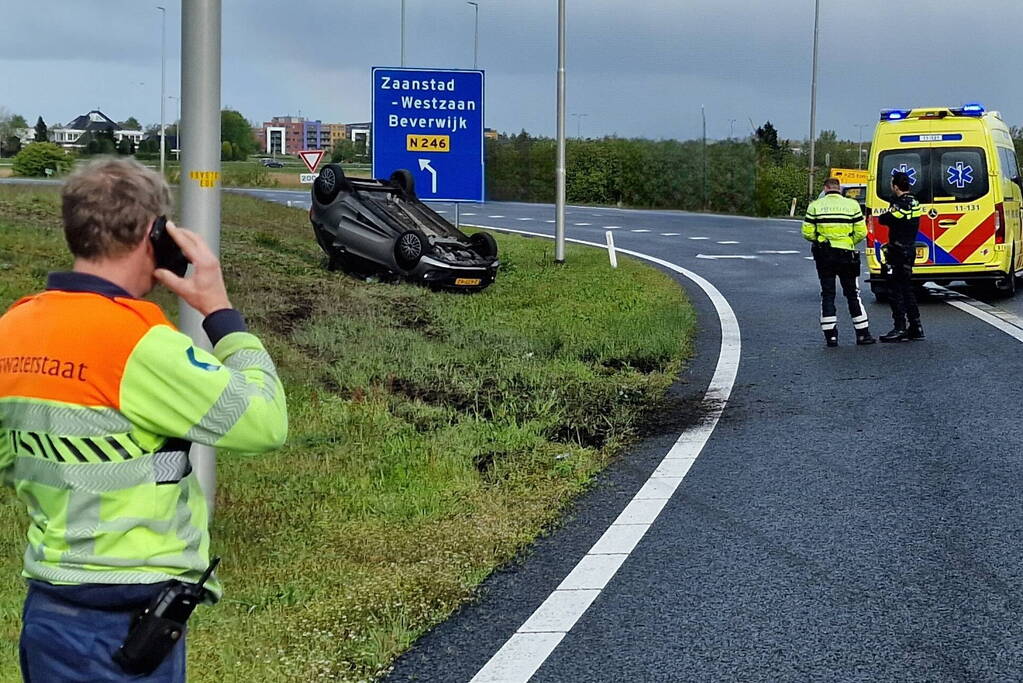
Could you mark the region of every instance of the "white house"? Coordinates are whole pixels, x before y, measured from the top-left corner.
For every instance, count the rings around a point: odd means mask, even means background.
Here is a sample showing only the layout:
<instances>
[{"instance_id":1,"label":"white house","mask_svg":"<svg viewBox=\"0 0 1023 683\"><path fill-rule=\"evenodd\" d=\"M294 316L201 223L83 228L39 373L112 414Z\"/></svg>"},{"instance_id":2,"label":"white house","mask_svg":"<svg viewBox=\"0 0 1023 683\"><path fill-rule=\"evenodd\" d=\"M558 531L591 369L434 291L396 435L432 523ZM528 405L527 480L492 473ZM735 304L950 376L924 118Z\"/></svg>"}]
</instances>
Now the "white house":
<instances>
[{"instance_id":1,"label":"white house","mask_svg":"<svg viewBox=\"0 0 1023 683\"><path fill-rule=\"evenodd\" d=\"M120 143L122 139L129 138L136 146L143 140L143 131L127 130L121 129L118 123L114 121L98 110L92 110L86 114L79 116L64 126L49 129L49 136L51 141L63 147L70 148L81 148L86 145L78 143L80 137L86 133L111 133L116 144Z\"/></svg>"}]
</instances>

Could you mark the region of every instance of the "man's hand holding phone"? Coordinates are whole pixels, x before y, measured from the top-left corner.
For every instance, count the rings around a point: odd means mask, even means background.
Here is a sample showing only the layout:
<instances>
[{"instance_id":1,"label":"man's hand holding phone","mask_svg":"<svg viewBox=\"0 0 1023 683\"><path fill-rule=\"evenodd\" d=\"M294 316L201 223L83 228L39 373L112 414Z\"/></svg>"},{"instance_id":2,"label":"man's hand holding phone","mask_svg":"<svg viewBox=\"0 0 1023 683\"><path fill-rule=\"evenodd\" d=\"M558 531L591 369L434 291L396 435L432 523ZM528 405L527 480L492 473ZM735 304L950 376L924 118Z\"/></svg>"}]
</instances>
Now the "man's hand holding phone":
<instances>
[{"instance_id":1,"label":"man's hand holding phone","mask_svg":"<svg viewBox=\"0 0 1023 683\"><path fill-rule=\"evenodd\" d=\"M164 268L157 268L154 273L155 279L195 309L205 317L219 310L232 308L225 286L219 260L202 238L193 232L176 227L172 222L167 221L166 226L167 231L193 266L193 273L188 277L181 277Z\"/></svg>"}]
</instances>

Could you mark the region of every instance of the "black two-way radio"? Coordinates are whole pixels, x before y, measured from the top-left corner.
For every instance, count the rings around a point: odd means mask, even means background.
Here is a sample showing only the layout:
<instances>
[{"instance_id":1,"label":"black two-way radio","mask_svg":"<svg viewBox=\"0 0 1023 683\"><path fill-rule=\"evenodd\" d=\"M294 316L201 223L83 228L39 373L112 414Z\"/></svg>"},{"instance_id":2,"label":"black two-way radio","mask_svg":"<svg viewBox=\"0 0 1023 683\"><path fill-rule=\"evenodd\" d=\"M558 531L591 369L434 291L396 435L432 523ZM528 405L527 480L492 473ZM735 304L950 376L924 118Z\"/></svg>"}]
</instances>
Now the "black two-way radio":
<instances>
[{"instance_id":1,"label":"black two-way radio","mask_svg":"<svg viewBox=\"0 0 1023 683\"><path fill-rule=\"evenodd\" d=\"M187 620L205 595L204 586L220 562L220 557L215 557L198 582L194 584L172 581L134 621L124 642L114 655L114 659L125 672L134 675L147 675L156 670L185 634Z\"/></svg>"}]
</instances>

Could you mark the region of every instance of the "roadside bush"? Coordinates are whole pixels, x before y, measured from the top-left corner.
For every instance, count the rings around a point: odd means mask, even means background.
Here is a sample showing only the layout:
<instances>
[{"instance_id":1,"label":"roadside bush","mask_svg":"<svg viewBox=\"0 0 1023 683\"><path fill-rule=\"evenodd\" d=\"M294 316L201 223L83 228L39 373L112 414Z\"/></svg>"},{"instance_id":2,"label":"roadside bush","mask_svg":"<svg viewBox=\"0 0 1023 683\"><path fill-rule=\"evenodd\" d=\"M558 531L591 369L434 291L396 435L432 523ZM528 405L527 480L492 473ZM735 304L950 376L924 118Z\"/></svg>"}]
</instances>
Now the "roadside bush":
<instances>
[{"instance_id":1,"label":"roadside bush","mask_svg":"<svg viewBox=\"0 0 1023 683\"><path fill-rule=\"evenodd\" d=\"M54 143L43 142L29 144L15 156L12 167L14 175L33 177L46 176L46 170L50 168L53 173L60 173L70 168L70 160L62 149Z\"/></svg>"}]
</instances>

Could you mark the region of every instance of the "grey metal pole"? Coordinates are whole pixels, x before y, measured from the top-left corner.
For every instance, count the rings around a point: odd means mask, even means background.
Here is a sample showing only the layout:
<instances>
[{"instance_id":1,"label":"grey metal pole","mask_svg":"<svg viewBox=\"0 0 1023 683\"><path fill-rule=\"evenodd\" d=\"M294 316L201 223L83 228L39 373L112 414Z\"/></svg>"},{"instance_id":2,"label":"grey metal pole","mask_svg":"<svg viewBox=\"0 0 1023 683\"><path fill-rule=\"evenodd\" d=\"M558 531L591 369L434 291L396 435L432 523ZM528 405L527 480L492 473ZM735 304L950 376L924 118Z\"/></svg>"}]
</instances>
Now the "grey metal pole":
<instances>
[{"instance_id":1,"label":"grey metal pole","mask_svg":"<svg viewBox=\"0 0 1023 683\"><path fill-rule=\"evenodd\" d=\"M402 67L406 66L406 0L401 0L401 33L400 37L401 49L401 65Z\"/></svg>"},{"instance_id":2,"label":"grey metal pole","mask_svg":"<svg viewBox=\"0 0 1023 683\"><path fill-rule=\"evenodd\" d=\"M156 8L161 11L162 20L161 33L161 76L160 121L160 171L161 175L165 175L165 140L166 136L165 131L165 101L166 97L165 93L166 37L166 8L159 6Z\"/></svg>"},{"instance_id":3,"label":"grey metal pole","mask_svg":"<svg viewBox=\"0 0 1023 683\"><path fill-rule=\"evenodd\" d=\"M707 159L707 144L706 123L705 106L701 104L702 132L702 164L703 208L705 212L708 208Z\"/></svg>"},{"instance_id":4,"label":"grey metal pole","mask_svg":"<svg viewBox=\"0 0 1023 683\"><path fill-rule=\"evenodd\" d=\"M190 134L182 151L180 192L182 207L182 225L202 236L216 255L220 253L220 224L221 202L220 179L221 164L220 115L221 81L221 0L182 0L181 92L183 116ZM216 487L216 453L211 447L193 445L190 457L212 514ZM202 325L202 315L181 301L181 329L198 344L209 347Z\"/></svg>"},{"instance_id":5,"label":"grey metal pole","mask_svg":"<svg viewBox=\"0 0 1023 683\"><path fill-rule=\"evenodd\" d=\"M473 70L478 69L479 34L479 2L467 2L467 4L473 6L475 10L475 21L474 44L474 55Z\"/></svg>"},{"instance_id":6,"label":"grey metal pole","mask_svg":"<svg viewBox=\"0 0 1023 683\"><path fill-rule=\"evenodd\" d=\"M566 210L566 0L559 0L558 31L557 113L556 218L555 253L555 261L560 264L565 262Z\"/></svg>"},{"instance_id":7,"label":"grey metal pole","mask_svg":"<svg viewBox=\"0 0 1023 683\"><path fill-rule=\"evenodd\" d=\"M858 147L857 168L861 170L862 168L862 158L863 136L863 130L868 124L856 124L858 131L859 135L858 136L859 140Z\"/></svg>"},{"instance_id":8,"label":"grey metal pole","mask_svg":"<svg viewBox=\"0 0 1023 683\"><path fill-rule=\"evenodd\" d=\"M810 128L810 147L809 170L808 197L812 197L814 193L815 183L814 177L815 167L816 104L818 69L819 31L820 0L815 0L814 28L813 43L812 66L811 99Z\"/></svg>"}]
</instances>

